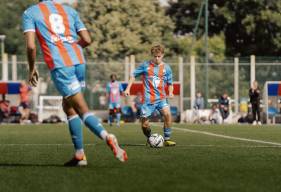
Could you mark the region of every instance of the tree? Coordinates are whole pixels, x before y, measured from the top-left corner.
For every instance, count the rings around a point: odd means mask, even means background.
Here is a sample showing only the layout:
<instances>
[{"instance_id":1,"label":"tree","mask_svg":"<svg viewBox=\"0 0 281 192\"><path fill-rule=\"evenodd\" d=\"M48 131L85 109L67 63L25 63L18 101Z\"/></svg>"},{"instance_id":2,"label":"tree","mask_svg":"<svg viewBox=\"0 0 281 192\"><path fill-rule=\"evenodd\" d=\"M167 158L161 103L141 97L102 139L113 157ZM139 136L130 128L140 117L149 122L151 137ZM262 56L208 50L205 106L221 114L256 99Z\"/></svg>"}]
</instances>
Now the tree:
<instances>
[{"instance_id":1,"label":"tree","mask_svg":"<svg viewBox=\"0 0 281 192\"><path fill-rule=\"evenodd\" d=\"M123 57L131 54L140 55L145 55L153 44L160 43L166 45L168 44L168 40L172 35L174 26L170 18L166 16L162 7L160 7L158 1L144 0L116 0L112 1L95 0L91 1L80 1L78 6L81 14L82 20L86 23L87 27L91 32L94 42L89 48L88 51L91 56L102 58L111 58L113 59Z\"/></svg>"},{"instance_id":2,"label":"tree","mask_svg":"<svg viewBox=\"0 0 281 192\"><path fill-rule=\"evenodd\" d=\"M21 17L25 9L29 7L31 5L39 1L34 0L12 0L14 1L6 0L1 0L0 3L0 34L2 34L6 35L5 44L5 51L10 54L19 54L21 55L25 53L25 45L24 38L21 27Z\"/></svg>"},{"instance_id":3,"label":"tree","mask_svg":"<svg viewBox=\"0 0 281 192\"><path fill-rule=\"evenodd\" d=\"M263 56L265 55L270 56L278 56L281 50L281 22L280 24L281 17L280 13L281 9L281 1L267 0L235 0L231 1L209 0L209 35L212 36L216 34L224 33L225 37L226 50L226 54L230 56L236 55L237 56L248 56L252 54ZM176 23L176 33L191 33L195 25L195 23L199 10L201 1L200 3L195 0L179 0L175 3L172 3L170 8L167 10L167 14L171 16L172 20ZM199 36L204 34L203 20L200 24Z\"/></svg>"}]
</instances>

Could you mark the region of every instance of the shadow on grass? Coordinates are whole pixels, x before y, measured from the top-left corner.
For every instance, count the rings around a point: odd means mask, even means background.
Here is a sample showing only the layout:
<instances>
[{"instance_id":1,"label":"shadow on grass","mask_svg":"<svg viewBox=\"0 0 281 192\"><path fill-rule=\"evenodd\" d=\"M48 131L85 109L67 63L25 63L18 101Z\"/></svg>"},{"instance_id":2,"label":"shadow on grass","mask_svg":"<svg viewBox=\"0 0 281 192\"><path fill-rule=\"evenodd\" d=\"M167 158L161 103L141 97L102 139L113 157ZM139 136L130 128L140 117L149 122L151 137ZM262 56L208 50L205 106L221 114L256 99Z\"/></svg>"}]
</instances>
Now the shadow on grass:
<instances>
[{"instance_id":1,"label":"shadow on grass","mask_svg":"<svg viewBox=\"0 0 281 192\"><path fill-rule=\"evenodd\" d=\"M3 167L66 167L62 164L35 164L19 163L0 163L0 168Z\"/></svg>"},{"instance_id":2,"label":"shadow on grass","mask_svg":"<svg viewBox=\"0 0 281 192\"><path fill-rule=\"evenodd\" d=\"M129 147L127 146L131 147L129 146L138 147L142 147L147 145L145 144L131 144L127 143L127 145L125 142L124 144L120 144L120 146L122 146Z\"/></svg>"}]
</instances>

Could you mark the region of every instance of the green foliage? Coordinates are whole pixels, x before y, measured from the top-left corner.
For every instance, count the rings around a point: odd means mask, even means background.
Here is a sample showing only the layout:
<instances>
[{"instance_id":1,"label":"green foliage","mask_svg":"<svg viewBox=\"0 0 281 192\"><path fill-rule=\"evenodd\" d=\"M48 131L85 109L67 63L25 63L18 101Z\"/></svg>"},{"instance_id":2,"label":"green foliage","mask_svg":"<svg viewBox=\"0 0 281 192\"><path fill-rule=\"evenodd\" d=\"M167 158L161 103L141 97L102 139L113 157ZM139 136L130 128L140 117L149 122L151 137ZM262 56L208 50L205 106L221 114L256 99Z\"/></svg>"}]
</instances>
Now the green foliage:
<instances>
[{"instance_id":1,"label":"green foliage","mask_svg":"<svg viewBox=\"0 0 281 192\"><path fill-rule=\"evenodd\" d=\"M39 1L35 0L12 0L14 1L6 0L1 0L0 3L0 34L2 34L6 35L5 44L5 51L10 54L21 54L25 53L25 45L24 38L21 27L21 22L22 24L21 18L24 11L27 8L31 5Z\"/></svg>"},{"instance_id":2,"label":"green foliage","mask_svg":"<svg viewBox=\"0 0 281 192\"><path fill-rule=\"evenodd\" d=\"M226 54L230 56L236 55L237 56L248 56L252 54L264 56L266 55L271 56L276 56L280 54L281 48L281 25L280 23L281 17L280 13L281 9L281 1L267 0L235 0L231 1L209 0L209 35L212 36L216 34L224 33L226 46ZM199 12L200 4L204 1L188 0L179 0L176 2L171 4L171 7L167 10L167 14L171 16L172 20L176 23L176 33L187 34L192 32ZM200 22L198 35L201 36L204 34L204 18Z\"/></svg>"},{"instance_id":3,"label":"green foliage","mask_svg":"<svg viewBox=\"0 0 281 192\"><path fill-rule=\"evenodd\" d=\"M173 40L172 42L171 40L170 48L175 54L180 55L188 56L189 55L193 55L197 57L197 58L201 57L205 55L205 44L204 37L201 38L192 42L192 36L188 35L184 35L186 36L175 36ZM224 36L225 35L222 34L218 35L213 35L215 36L209 38L209 46L208 48L209 52L209 56L210 62L221 62L225 59L224 55L225 49Z\"/></svg>"},{"instance_id":4,"label":"green foliage","mask_svg":"<svg viewBox=\"0 0 281 192\"><path fill-rule=\"evenodd\" d=\"M155 1L147 0L118 0L112 1L94 0L92 1L80 1L79 8L81 14L82 20L86 23L87 27L91 32L94 42L89 48L88 51L92 57L107 58L117 58L124 57L131 54L140 55L144 55L149 51L151 46L158 43L167 44L167 40L172 36L173 26L171 19L167 16L165 16L164 10Z\"/></svg>"}]
</instances>

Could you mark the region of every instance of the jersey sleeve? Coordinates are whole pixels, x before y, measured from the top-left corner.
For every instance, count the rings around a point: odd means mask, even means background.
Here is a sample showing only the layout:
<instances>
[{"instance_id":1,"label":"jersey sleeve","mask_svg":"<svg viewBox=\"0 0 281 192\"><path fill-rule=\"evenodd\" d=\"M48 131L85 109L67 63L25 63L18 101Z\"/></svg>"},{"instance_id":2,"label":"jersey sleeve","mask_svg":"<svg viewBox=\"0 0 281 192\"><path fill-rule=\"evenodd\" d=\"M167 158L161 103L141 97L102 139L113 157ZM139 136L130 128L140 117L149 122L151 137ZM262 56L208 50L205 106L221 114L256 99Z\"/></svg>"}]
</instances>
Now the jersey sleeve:
<instances>
[{"instance_id":1,"label":"jersey sleeve","mask_svg":"<svg viewBox=\"0 0 281 192\"><path fill-rule=\"evenodd\" d=\"M28 32L32 31L30 32L35 32L35 23L33 18L32 15L31 15L29 10L27 10L23 13L22 18L22 29L24 33Z\"/></svg>"},{"instance_id":2,"label":"jersey sleeve","mask_svg":"<svg viewBox=\"0 0 281 192\"><path fill-rule=\"evenodd\" d=\"M143 62L139 67L136 68L132 75L133 77L137 77L145 73L145 67Z\"/></svg>"},{"instance_id":3,"label":"jersey sleeve","mask_svg":"<svg viewBox=\"0 0 281 192\"><path fill-rule=\"evenodd\" d=\"M84 24L81 20L79 15L77 11L73 10L74 12L74 22L76 23L74 23L76 31L78 32L83 30L87 30Z\"/></svg>"},{"instance_id":4,"label":"jersey sleeve","mask_svg":"<svg viewBox=\"0 0 281 192\"><path fill-rule=\"evenodd\" d=\"M173 79L172 70L169 65L167 65L166 72L166 80L168 81L166 81L168 85L172 85L173 83Z\"/></svg>"}]
</instances>

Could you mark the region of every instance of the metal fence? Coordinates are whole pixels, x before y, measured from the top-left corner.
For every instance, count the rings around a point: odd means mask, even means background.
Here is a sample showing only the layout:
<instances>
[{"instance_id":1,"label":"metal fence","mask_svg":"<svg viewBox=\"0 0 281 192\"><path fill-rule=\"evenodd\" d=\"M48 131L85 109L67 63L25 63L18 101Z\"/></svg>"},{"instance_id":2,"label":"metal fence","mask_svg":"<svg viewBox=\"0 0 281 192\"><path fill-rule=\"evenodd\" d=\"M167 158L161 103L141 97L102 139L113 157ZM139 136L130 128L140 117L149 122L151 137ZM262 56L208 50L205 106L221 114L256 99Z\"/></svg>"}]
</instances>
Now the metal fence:
<instances>
[{"instance_id":1,"label":"metal fence","mask_svg":"<svg viewBox=\"0 0 281 192\"><path fill-rule=\"evenodd\" d=\"M208 95L208 98L212 99L216 98L226 91L231 98L234 98L234 58L228 58L225 62L217 63L210 63L207 65L201 62L195 62L195 87L196 91L201 91L204 96ZM117 74L118 80L123 81L125 80L126 72L126 61L121 59L122 60L109 62L99 61L87 61L87 71L86 75L87 87L85 93L86 99L92 109L100 109L105 107L99 104L99 97L104 94L106 82L108 82L110 74L113 73ZM256 57L255 66L255 79L259 82L261 90L263 90L263 86L266 81L277 81L281 79L281 63L279 58L270 60L268 59L262 60ZM180 70L179 65L179 58L168 58L164 60L170 64L173 71L174 81L178 81L181 72L183 75L183 107L184 110L190 108L191 85L190 76L191 78L190 69L190 58L183 58L183 71ZM239 79L238 83L239 101L243 98L248 98L248 92L251 80L251 63L250 58L240 58L239 67ZM37 65L42 82L46 82L47 88L40 94L49 95L59 95L50 78L49 71L44 63L45 62L38 62ZM17 80L27 80L28 74L28 66L26 61L20 61L18 60L16 64L17 68ZM12 61L9 59L8 66L9 81L11 79L12 73ZM0 71L0 78L2 78L2 64L1 62ZM136 61L136 66L140 65L140 61Z\"/></svg>"}]
</instances>

